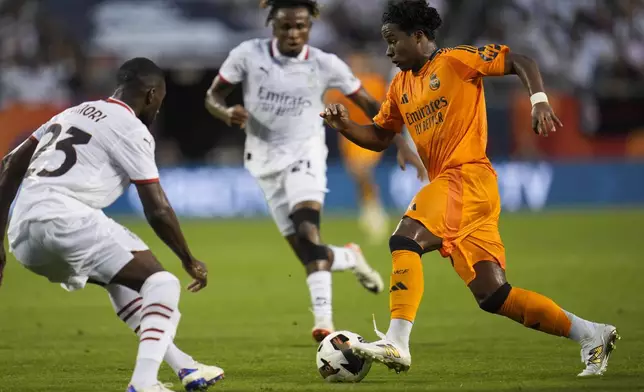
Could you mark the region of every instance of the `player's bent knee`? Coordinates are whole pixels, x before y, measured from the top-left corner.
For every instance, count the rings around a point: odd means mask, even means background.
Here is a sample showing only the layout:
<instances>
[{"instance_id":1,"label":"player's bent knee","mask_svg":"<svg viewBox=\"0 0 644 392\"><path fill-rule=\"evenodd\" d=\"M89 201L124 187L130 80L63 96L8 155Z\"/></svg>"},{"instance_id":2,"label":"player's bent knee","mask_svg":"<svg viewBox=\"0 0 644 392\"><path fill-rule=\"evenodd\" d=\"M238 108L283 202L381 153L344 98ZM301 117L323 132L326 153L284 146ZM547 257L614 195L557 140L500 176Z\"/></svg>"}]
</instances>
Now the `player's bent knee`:
<instances>
[{"instance_id":1,"label":"player's bent knee","mask_svg":"<svg viewBox=\"0 0 644 392\"><path fill-rule=\"evenodd\" d=\"M479 303L480 308L485 311L491 313L497 313L501 308L509 295L512 288L510 284L506 282L501 286L493 293L485 299Z\"/></svg>"},{"instance_id":2,"label":"player's bent knee","mask_svg":"<svg viewBox=\"0 0 644 392\"><path fill-rule=\"evenodd\" d=\"M415 241L407 237L399 235L393 235L390 237L389 244L390 252L393 253L394 251L405 250L414 252L422 256L423 252L423 248Z\"/></svg>"},{"instance_id":3,"label":"player's bent knee","mask_svg":"<svg viewBox=\"0 0 644 392\"><path fill-rule=\"evenodd\" d=\"M319 238L320 211L312 208L305 207L298 209L292 213L290 217L294 224L296 233L294 234L298 237L304 258L303 262L306 264L321 260L329 260L329 256L327 247L321 244L317 243Z\"/></svg>"},{"instance_id":4,"label":"player's bent knee","mask_svg":"<svg viewBox=\"0 0 644 392\"><path fill-rule=\"evenodd\" d=\"M313 227L319 230L320 225L321 215L320 211L312 208L305 207L296 210L289 216L294 225L297 235L300 236L302 232Z\"/></svg>"},{"instance_id":5,"label":"player's bent knee","mask_svg":"<svg viewBox=\"0 0 644 392\"><path fill-rule=\"evenodd\" d=\"M157 288L162 287L166 290L174 292L176 290L177 294L179 294L181 289L180 282L176 276L169 272L165 271L161 271L153 274L147 278L142 287L141 290L142 293Z\"/></svg>"}]
</instances>

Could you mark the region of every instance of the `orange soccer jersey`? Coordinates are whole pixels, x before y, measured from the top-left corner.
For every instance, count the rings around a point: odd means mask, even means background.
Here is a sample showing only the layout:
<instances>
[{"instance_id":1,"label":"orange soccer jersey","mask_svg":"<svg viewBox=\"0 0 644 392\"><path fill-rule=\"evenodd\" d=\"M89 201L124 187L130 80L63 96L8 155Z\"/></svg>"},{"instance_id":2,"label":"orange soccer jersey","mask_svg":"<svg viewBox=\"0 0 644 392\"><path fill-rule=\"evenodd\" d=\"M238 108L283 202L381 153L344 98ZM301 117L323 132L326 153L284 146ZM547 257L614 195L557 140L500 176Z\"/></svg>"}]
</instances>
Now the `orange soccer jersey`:
<instances>
[{"instance_id":1,"label":"orange soccer jersey","mask_svg":"<svg viewBox=\"0 0 644 392\"><path fill-rule=\"evenodd\" d=\"M379 114L374 119L375 126L399 133L405 124L428 170L430 184L421 189L412 201L406 215L420 222L433 234L443 239L441 254L445 257L451 257L455 270L468 285L475 276L473 265L480 260L495 261L505 267L505 252L498 230L498 219L500 211L500 200L495 173L486 155L487 133L487 121L482 76L503 75L508 47L499 45L488 45L483 47L461 46L436 50L421 70L415 74L411 71L400 72L393 80Z\"/></svg>"},{"instance_id":2,"label":"orange soccer jersey","mask_svg":"<svg viewBox=\"0 0 644 392\"><path fill-rule=\"evenodd\" d=\"M351 142L343 136L339 135L339 147L345 162L371 166L375 165L380 159L383 153L367 150ZM384 100L387 91L385 79L380 75L375 73L355 73L360 80L364 89L379 102ZM339 103L345 106L350 114L351 120L359 124L367 125L371 123L370 119L366 116L360 108L347 97L342 94L339 90L330 90L326 97L327 102Z\"/></svg>"}]
</instances>

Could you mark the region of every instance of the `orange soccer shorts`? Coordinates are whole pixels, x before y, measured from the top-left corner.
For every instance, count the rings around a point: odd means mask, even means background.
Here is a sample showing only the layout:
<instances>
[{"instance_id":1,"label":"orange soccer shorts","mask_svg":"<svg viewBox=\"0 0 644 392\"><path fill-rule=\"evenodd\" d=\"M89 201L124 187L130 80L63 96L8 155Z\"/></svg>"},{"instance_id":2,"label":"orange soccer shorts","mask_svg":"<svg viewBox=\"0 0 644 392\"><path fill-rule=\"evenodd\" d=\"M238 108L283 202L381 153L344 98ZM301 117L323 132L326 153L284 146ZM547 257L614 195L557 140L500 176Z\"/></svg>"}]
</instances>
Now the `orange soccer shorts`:
<instances>
[{"instance_id":1,"label":"orange soccer shorts","mask_svg":"<svg viewBox=\"0 0 644 392\"><path fill-rule=\"evenodd\" d=\"M450 257L455 270L468 286L475 277L474 265L480 261L495 261L505 270L505 251L498 229L498 220L500 212L500 200L496 175L491 166L484 164L466 164L456 168L447 169L419 191L412 201L405 215L422 223L430 232L443 240L440 252L443 257Z\"/></svg>"}]
</instances>

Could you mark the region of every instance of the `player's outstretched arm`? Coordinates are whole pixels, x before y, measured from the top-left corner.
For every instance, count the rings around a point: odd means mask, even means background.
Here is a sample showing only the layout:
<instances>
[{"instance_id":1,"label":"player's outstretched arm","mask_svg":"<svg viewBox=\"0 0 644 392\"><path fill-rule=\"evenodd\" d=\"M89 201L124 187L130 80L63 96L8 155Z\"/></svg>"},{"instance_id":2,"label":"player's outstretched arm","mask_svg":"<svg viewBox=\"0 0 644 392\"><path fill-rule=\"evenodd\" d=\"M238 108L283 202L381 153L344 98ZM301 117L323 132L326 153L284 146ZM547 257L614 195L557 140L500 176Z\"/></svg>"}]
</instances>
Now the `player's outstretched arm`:
<instances>
[{"instance_id":1,"label":"player's outstretched arm","mask_svg":"<svg viewBox=\"0 0 644 392\"><path fill-rule=\"evenodd\" d=\"M402 134L395 134L392 141L396 146L398 151L397 156L397 162L404 171L408 162L417 170L418 178L422 180L425 180L427 176L426 170L420 158L409 145ZM355 93L348 96L365 114L371 118L374 118L380 111L381 104L366 92L365 88L361 88Z\"/></svg>"},{"instance_id":2,"label":"player's outstretched arm","mask_svg":"<svg viewBox=\"0 0 644 392\"><path fill-rule=\"evenodd\" d=\"M348 111L342 104L329 104L320 115L331 127L339 131L348 139L352 142L366 149L378 152L385 150L391 143L396 133L392 131L386 130L378 127L374 124L364 126L357 124L349 119Z\"/></svg>"},{"instance_id":3,"label":"player's outstretched arm","mask_svg":"<svg viewBox=\"0 0 644 392\"><path fill-rule=\"evenodd\" d=\"M144 184L137 184L137 189L144 211L147 220L157 235L177 256L181 261L184 268L194 280L188 288L191 291L197 291L206 286L207 282L207 268L203 263L194 258L189 248L186 240L183 234L177 217L167 198L162 186L157 182Z\"/></svg>"},{"instance_id":4,"label":"player's outstretched arm","mask_svg":"<svg viewBox=\"0 0 644 392\"><path fill-rule=\"evenodd\" d=\"M235 125L244 128L249 117L248 113L244 107L240 105L236 105L232 107L228 107L225 100L233 90L236 85L227 83L219 76L217 76L208 90L206 94L205 105L210 114L224 122L229 126Z\"/></svg>"},{"instance_id":5,"label":"player's outstretched arm","mask_svg":"<svg viewBox=\"0 0 644 392\"><path fill-rule=\"evenodd\" d=\"M4 246L5 234L8 222L10 207L15 198L19 188L26 173L33 155L36 149L38 142L30 138L13 151L3 158L0 168L0 285L2 284L4 268L6 263L6 256Z\"/></svg>"},{"instance_id":6,"label":"player's outstretched arm","mask_svg":"<svg viewBox=\"0 0 644 392\"><path fill-rule=\"evenodd\" d=\"M548 102L544 87L543 80L537 64L534 60L527 56L511 52L505 56L505 75L517 75L530 94L532 105L532 125L534 132L540 135L547 136L549 132L556 132L556 126L562 127L563 125L557 117Z\"/></svg>"}]
</instances>

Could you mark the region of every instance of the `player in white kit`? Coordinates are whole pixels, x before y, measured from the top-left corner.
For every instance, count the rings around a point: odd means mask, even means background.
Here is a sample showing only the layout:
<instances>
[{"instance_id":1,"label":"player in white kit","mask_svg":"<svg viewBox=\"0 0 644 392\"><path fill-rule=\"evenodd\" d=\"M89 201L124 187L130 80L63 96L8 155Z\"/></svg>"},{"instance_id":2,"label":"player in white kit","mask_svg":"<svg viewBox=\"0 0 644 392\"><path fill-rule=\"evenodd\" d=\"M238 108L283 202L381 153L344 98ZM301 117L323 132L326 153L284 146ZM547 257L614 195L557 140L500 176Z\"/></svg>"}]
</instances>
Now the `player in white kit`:
<instances>
[{"instance_id":1,"label":"player in white kit","mask_svg":"<svg viewBox=\"0 0 644 392\"><path fill-rule=\"evenodd\" d=\"M319 233L320 216L327 187L326 168L327 150L324 125L318 114L324 107L323 96L326 89L337 88L348 96L371 117L377 114L381 105L368 95L346 64L336 56L307 45L312 20L319 12L317 2L310 0L268 0L261 3L270 9L267 22L272 24L274 39L255 39L244 42L231 51L206 95L206 106L212 115L228 124L244 128L246 133L245 166L256 179L263 190L273 218L281 232L305 267L315 320L312 333L315 340L320 341L334 330L331 301L331 271L351 270L364 288L379 294L384 288L380 274L369 265L356 244L339 247L323 244ZM227 107L225 99L237 84L242 84L244 95L244 106ZM422 163L401 137L399 147L406 154L407 160L422 167Z\"/></svg>"},{"instance_id":2,"label":"player in white kit","mask_svg":"<svg viewBox=\"0 0 644 392\"><path fill-rule=\"evenodd\" d=\"M10 207L22 183L22 189L16 200L8 231L10 249L20 263L28 269L71 291L83 288L88 282L106 287L117 315L139 336L139 348L135 367L127 392L157 392L170 391L157 380L160 363L164 360L175 370L187 391L205 390L223 377L223 369L202 365L178 349L173 342L180 316L178 305L180 293L180 281L164 269L140 238L105 215L101 210L114 202L133 182L136 186L148 221L157 234L178 256L187 272L194 280L187 288L193 292L201 290L207 284L207 269L203 263L194 258L184 238L175 214L158 180L159 175L155 161L155 142L148 129L154 120L165 95L164 73L151 60L136 58L123 63L117 74L118 86L112 97L106 100L87 102L63 111L35 131L31 137L3 159L0 177L0 241L4 241ZM6 260L4 247L0 247L0 283Z\"/></svg>"}]
</instances>

